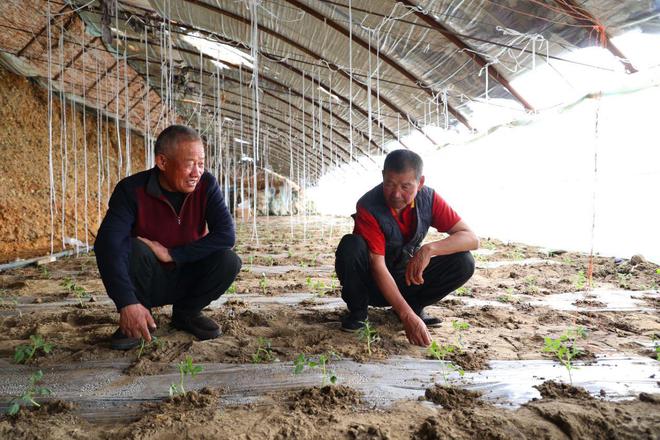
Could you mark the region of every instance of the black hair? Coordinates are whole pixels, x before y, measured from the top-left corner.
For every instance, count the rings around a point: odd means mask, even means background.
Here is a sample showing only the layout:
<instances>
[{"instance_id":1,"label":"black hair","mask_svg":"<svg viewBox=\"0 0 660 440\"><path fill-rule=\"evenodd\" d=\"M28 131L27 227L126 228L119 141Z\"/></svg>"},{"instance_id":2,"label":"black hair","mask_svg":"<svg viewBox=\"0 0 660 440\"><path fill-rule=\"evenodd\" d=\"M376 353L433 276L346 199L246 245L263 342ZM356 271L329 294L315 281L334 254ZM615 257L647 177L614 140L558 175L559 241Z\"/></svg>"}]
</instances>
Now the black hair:
<instances>
[{"instance_id":1,"label":"black hair","mask_svg":"<svg viewBox=\"0 0 660 440\"><path fill-rule=\"evenodd\" d=\"M154 152L155 155L162 154L169 154L180 141L194 141L201 140L201 136L197 132L197 131L187 126L179 125L171 125L163 130L159 135L155 143Z\"/></svg>"},{"instance_id":2,"label":"black hair","mask_svg":"<svg viewBox=\"0 0 660 440\"><path fill-rule=\"evenodd\" d=\"M392 150L386 157L383 168L383 172L392 171L399 174L411 170L415 171L416 180L419 181L423 174L423 162L421 157L412 151L404 149Z\"/></svg>"}]
</instances>

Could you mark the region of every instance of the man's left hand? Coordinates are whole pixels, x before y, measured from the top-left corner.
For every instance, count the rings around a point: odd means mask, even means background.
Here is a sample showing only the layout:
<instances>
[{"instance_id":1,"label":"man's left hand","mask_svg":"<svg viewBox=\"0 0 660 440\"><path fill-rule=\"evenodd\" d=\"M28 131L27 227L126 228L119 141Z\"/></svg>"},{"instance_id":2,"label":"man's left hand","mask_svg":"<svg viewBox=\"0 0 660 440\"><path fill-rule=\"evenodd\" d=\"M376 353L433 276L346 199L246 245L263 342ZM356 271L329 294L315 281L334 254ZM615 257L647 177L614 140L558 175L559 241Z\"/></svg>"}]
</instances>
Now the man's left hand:
<instances>
[{"instance_id":1,"label":"man's left hand","mask_svg":"<svg viewBox=\"0 0 660 440\"><path fill-rule=\"evenodd\" d=\"M429 264L431 257L429 249L425 246L422 246L410 259L407 264L405 277L406 279L406 285L410 286L411 284L420 285L424 283L423 276L423 272Z\"/></svg>"},{"instance_id":2,"label":"man's left hand","mask_svg":"<svg viewBox=\"0 0 660 440\"><path fill-rule=\"evenodd\" d=\"M140 240L146 244L154 254L158 260L164 263L168 263L173 261L168 248L164 247L163 245L156 241L149 240L143 237L136 237Z\"/></svg>"}]
</instances>

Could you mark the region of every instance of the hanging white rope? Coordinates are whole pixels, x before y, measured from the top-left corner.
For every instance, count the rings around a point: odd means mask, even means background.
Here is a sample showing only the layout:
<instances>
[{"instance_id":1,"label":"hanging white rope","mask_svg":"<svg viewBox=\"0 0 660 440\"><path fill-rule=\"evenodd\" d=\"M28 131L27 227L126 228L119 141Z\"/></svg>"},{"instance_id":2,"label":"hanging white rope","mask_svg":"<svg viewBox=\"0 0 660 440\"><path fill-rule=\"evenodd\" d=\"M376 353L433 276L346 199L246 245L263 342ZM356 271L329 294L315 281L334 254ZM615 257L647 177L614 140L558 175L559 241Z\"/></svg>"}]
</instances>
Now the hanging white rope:
<instances>
[{"instance_id":1,"label":"hanging white rope","mask_svg":"<svg viewBox=\"0 0 660 440\"><path fill-rule=\"evenodd\" d=\"M54 185L53 158L53 134L52 130L53 120L52 71L52 41L51 18L50 0L47 5L47 17L48 65L48 133L49 151L48 155L49 169L49 199L50 227L51 231L50 236L50 253L53 254L54 250L54 204L55 196Z\"/></svg>"},{"instance_id":2,"label":"hanging white rope","mask_svg":"<svg viewBox=\"0 0 660 440\"><path fill-rule=\"evenodd\" d=\"M83 149L84 171L84 209L85 247L87 252L89 249L89 239L88 200L88 164L87 149L86 104L86 77L85 48L85 37L84 39L85 32L83 28L83 35L81 39L82 53L82 64L83 68L82 83L83 112L82 116L83 130Z\"/></svg>"},{"instance_id":3,"label":"hanging white rope","mask_svg":"<svg viewBox=\"0 0 660 440\"><path fill-rule=\"evenodd\" d=\"M350 152L349 156L351 163L353 160L353 127L352 116L353 86L353 72L352 61L353 31L352 8L352 0L348 1L349 24L349 72L350 72L349 79L349 138Z\"/></svg>"},{"instance_id":4,"label":"hanging white rope","mask_svg":"<svg viewBox=\"0 0 660 440\"><path fill-rule=\"evenodd\" d=\"M61 225L60 229L62 250L65 250L66 234L66 209L67 171L67 112L64 77L65 76L64 61L64 28L63 23L60 23L59 50L61 71L59 71L60 79L60 126L60 185L61 183L60 192L61 198L60 207Z\"/></svg>"},{"instance_id":5,"label":"hanging white rope","mask_svg":"<svg viewBox=\"0 0 660 440\"><path fill-rule=\"evenodd\" d=\"M253 146L253 193L254 197L253 204L253 221L252 238L258 245L259 243L256 218L257 214L257 168L259 139L260 121L259 86L259 62L258 19L257 12L259 0L250 0L251 27L251 53L253 66L252 69L252 83L253 111L253 134L252 138ZM264 179L266 177L264 172Z\"/></svg>"}]
</instances>

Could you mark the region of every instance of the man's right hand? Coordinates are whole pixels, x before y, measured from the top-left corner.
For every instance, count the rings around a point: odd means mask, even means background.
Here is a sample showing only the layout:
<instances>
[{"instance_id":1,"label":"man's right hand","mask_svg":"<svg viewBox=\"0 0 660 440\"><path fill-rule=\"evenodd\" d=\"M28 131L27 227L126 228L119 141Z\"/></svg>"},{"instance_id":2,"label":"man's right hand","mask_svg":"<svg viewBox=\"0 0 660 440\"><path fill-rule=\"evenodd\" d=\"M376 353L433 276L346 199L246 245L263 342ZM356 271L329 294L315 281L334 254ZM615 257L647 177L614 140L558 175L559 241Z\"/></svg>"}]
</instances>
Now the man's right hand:
<instances>
[{"instance_id":1,"label":"man's right hand","mask_svg":"<svg viewBox=\"0 0 660 440\"><path fill-rule=\"evenodd\" d=\"M424 347L428 347L431 343L431 338L427 328L422 319L413 312L412 312L402 317L401 318L408 340L412 344Z\"/></svg>"},{"instance_id":2,"label":"man's right hand","mask_svg":"<svg viewBox=\"0 0 660 440\"><path fill-rule=\"evenodd\" d=\"M136 338L142 337L145 341L149 342L151 341L151 337L149 329L154 330L157 328L149 310L140 304L131 304L120 309L120 320L119 325L123 334L129 337Z\"/></svg>"}]
</instances>

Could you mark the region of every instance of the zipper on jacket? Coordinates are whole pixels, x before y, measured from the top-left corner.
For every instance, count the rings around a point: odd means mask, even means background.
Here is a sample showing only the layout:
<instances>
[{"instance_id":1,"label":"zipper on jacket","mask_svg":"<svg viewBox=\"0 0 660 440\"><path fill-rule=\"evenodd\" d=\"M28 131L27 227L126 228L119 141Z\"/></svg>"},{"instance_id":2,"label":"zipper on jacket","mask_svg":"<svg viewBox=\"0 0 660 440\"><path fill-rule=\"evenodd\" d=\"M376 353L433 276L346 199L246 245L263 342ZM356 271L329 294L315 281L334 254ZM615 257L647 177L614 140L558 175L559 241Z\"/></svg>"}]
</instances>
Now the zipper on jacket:
<instances>
[{"instance_id":1,"label":"zipper on jacket","mask_svg":"<svg viewBox=\"0 0 660 440\"><path fill-rule=\"evenodd\" d=\"M163 201L170 207L176 218L178 226L179 225L181 225L181 218L172 205L166 197L162 196L162 201ZM192 193L188 193L185 197L180 209L180 212L182 212L184 208L187 201Z\"/></svg>"}]
</instances>

